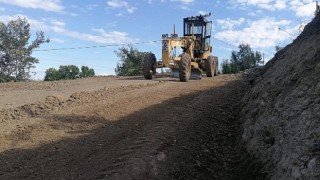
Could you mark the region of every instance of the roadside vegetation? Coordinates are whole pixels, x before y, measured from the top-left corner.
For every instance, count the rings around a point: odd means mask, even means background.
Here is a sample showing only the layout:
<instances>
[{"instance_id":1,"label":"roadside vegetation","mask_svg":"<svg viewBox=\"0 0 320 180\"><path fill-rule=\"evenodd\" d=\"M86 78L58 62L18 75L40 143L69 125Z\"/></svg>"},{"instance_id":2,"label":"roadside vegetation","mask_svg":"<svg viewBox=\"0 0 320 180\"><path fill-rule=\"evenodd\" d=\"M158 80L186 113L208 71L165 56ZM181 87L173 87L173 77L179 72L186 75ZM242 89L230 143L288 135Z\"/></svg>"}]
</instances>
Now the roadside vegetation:
<instances>
[{"instance_id":1,"label":"roadside vegetation","mask_svg":"<svg viewBox=\"0 0 320 180\"><path fill-rule=\"evenodd\" d=\"M31 35L30 32L30 25L26 19L18 17L16 20L12 20L6 24L0 21L0 82L17 81L21 81L30 80L32 72L31 71L39 61L38 59L32 56L32 52L40 46L41 44L50 42L50 40L44 36L44 32L40 31L37 32L34 40L30 40Z\"/></svg>"},{"instance_id":2,"label":"roadside vegetation","mask_svg":"<svg viewBox=\"0 0 320 180\"><path fill-rule=\"evenodd\" d=\"M238 73L242 71L256 67L257 67L262 59L262 54L258 51L253 52L249 44L240 44L239 46L239 50L237 51L232 51L230 59L224 59L221 65L223 75L224 74L231 74Z\"/></svg>"},{"instance_id":3,"label":"roadside vegetation","mask_svg":"<svg viewBox=\"0 0 320 180\"><path fill-rule=\"evenodd\" d=\"M146 53L147 52L141 52L136 48L135 48L131 45L127 45L129 46L119 48L119 50L115 52L119 58L120 59L120 63L118 63L116 69L115 67L115 72L117 76L132 76L141 75L143 74L143 70L142 61L143 60Z\"/></svg>"},{"instance_id":4,"label":"roadside vegetation","mask_svg":"<svg viewBox=\"0 0 320 180\"><path fill-rule=\"evenodd\" d=\"M95 73L94 69L90 68L87 66L82 66L81 68L81 72L80 70L77 66L73 65L62 65L58 68L60 69L51 68L47 69L45 73L46 73L44 80L45 81L49 81L64 80L71 79L84 78L91 77L95 76Z\"/></svg>"}]
</instances>

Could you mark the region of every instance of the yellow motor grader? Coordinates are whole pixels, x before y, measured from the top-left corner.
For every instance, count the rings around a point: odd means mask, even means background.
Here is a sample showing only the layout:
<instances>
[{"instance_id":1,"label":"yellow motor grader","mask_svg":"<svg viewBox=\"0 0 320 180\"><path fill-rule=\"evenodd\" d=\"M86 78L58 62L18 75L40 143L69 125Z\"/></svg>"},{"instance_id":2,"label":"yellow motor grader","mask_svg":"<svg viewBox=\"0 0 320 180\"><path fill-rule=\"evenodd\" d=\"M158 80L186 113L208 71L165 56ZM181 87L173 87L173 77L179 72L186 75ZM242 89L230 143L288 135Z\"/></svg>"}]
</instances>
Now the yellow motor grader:
<instances>
[{"instance_id":1,"label":"yellow motor grader","mask_svg":"<svg viewBox=\"0 0 320 180\"><path fill-rule=\"evenodd\" d=\"M184 18L183 22L184 26L183 33L183 37L178 37L175 31L175 25L174 27L174 31L172 35L164 34L162 36L162 61L156 61L156 56L152 53L147 53L144 58L143 63L143 72L145 79L151 79L156 72L156 68L163 68L167 67L172 69L172 75L175 77L179 77L180 81L186 82L190 79L201 79L203 71L207 72L206 73L207 77L212 77L218 75L218 58L211 55L212 50L212 46L210 44L212 21L209 21L205 18L212 14L210 14Z\"/></svg>"}]
</instances>

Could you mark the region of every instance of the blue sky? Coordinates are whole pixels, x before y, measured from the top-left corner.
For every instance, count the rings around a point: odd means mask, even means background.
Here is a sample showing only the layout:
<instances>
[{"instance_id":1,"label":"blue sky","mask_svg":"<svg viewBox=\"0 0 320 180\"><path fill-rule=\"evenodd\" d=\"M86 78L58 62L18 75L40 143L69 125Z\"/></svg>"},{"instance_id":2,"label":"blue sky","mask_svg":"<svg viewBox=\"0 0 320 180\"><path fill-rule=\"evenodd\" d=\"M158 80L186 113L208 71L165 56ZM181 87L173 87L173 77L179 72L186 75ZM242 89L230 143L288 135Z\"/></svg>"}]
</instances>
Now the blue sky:
<instances>
[{"instance_id":1,"label":"blue sky","mask_svg":"<svg viewBox=\"0 0 320 180\"><path fill-rule=\"evenodd\" d=\"M171 34L173 30L173 24L176 24L177 35L182 35L182 21L184 17L193 16L209 12L213 13L209 19L213 21L212 37L213 55L219 56L220 62L225 58L229 58L232 50L237 50L237 46L241 43L249 43L253 50L258 50L265 54L265 60L272 58L275 52L275 45L284 46L290 43L300 33L304 26L313 18L316 5L315 0L216 0L95 0L0 0L0 21L5 23L20 16L26 18L31 25L33 35L38 30L44 31L46 36L50 38L51 42L42 46L32 54L41 61L34 70L36 72L35 79L43 79L46 69L53 67L57 68L61 65L75 65L80 66L85 65L93 68L98 75L105 75L114 74L114 70L119 60L114 51L118 50L120 44L132 44L140 51L150 51L155 53L160 60L161 48L161 35L165 33ZM42 51L49 49L81 47L90 46L107 46L96 48Z\"/></svg>"}]
</instances>

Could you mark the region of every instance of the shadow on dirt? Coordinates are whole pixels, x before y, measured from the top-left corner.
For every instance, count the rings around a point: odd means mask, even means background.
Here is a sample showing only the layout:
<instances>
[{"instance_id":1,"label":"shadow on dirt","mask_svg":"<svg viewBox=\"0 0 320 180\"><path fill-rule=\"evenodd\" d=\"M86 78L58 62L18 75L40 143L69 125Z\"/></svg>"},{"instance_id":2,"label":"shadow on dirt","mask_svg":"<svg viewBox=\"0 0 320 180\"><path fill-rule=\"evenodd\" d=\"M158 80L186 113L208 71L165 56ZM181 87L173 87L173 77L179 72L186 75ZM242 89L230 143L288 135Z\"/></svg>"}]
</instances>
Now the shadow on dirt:
<instances>
[{"instance_id":1,"label":"shadow on dirt","mask_svg":"<svg viewBox=\"0 0 320 180\"><path fill-rule=\"evenodd\" d=\"M122 118L117 121L110 121L104 117L94 116L60 116L52 114L40 115L41 118L52 119L57 122L52 124L53 129L70 129L69 133L80 135L75 138L68 138L45 144L33 149L13 149L0 154L0 179L138 179L222 179L263 179L267 176L262 171L262 166L256 159L245 152L243 145L239 143L242 133L241 126L242 122L237 122L237 114L240 108L229 103L238 102L244 92L238 89L240 82L231 82L225 86L172 99L150 107ZM97 128L91 131L86 130L86 125L99 124ZM224 102L219 102L217 98Z\"/></svg>"}]
</instances>

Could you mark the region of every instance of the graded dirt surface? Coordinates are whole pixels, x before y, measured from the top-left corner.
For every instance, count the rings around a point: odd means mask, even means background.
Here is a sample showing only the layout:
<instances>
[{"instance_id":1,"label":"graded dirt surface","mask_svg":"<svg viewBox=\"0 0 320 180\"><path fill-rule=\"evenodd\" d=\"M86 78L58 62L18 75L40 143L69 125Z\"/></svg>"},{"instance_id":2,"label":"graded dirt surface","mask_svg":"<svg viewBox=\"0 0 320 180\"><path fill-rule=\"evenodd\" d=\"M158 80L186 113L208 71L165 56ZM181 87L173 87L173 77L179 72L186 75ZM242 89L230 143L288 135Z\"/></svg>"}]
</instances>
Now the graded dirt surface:
<instances>
[{"instance_id":1,"label":"graded dirt surface","mask_svg":"<svg viewBox=\"0 0 320 180\"><path fill-rule=\"evenodd\" d=\"M89 92L97 90L104 88L111 88L124 86L131 85L136 85L141 84L154 83L155 82L146 81L140 77L134 77L135 81L125 81L134 78L126 77L122 77L118 78L114 77L94 77L92 78L80 79L74 80L46 82L18 82L4 83L0 83L0 109L14 108L30 103L38 101L43 101L48 96L55 96L66 99L74 92L86 91ZM117 79L117 81L114 80Z\"/></svg>"},{"instance_id":2,"label":"graded dirt surface","mask_svg":"<svg viewBox=\"0 0 320 180\"><path fill-rule=\"evenodd\" d=\"M15 105L21 103L26 105L13 108L3 109L0 113L0 179L241 179L238 174L245 178L256 177L264 177L258 170L254 174L254 167L247 174L241 170L243 163L245 170L251 162L247 161L238 162L246 156L240 145L241 135L241 124L238 120L239 104L241 98L249 87L242 79L240 75L222 75L211 78L204 77L200 81L196 80L183 83L171 78L157 78L150 81L144 80L140 77L126 78L105 77L46 83L42 82L0 84L0 90L3 95L1 101L2 106L9 104ZM31 101L20 100L20 93L24 93ZM10 94L10 98L6 100L6 94Z\"/></svg>"}]
</instances>

